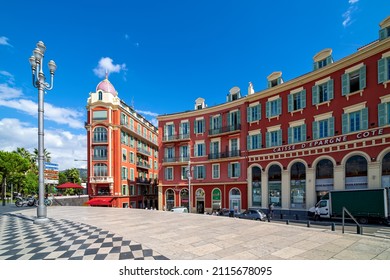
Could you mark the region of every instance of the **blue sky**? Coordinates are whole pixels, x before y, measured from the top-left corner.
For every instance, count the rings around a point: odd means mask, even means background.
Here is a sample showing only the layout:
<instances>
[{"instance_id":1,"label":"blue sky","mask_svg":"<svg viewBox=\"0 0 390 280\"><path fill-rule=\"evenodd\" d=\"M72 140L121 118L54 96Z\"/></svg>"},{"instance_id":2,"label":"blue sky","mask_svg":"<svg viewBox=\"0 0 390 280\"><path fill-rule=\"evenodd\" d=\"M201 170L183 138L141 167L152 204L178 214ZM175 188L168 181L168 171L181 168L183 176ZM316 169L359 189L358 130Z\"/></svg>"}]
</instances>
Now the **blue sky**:
<instances>
[{"instance_id":1,"label":"blue sky","mask_svg":"<svg viewBox=\"0 0 390 280\"><path fill-rule=\"evenodd\" d=\"M109 79L118 91L119 97L157 125L156 116L183 111L192 110L198 97L204 97L208 106L224 103L229 89L235 86L240 87L242 94L246 95L249 81L253 83L256 92L266 88L267 76L275 71L283 71L283 79L287 81L311 71L314 54L326 48L332 48L334 61L353 53L360 47L377 39L380 22L390 15L390 5L388 0L357 0L317 1L205 0L81 1L51 1L43 0L38 2L14 0L1 3L0 15L0 150L12 151L21 146L31 151L37 147L37 90L31 85L31 70L28 60L37 42L41 40L47 46L44 72L48 75L47 61L54 60L58 67L55 76L54 89L45 94L45 147L51 153L52 161L59 164L61 169L76 167L85 167L86 163L74 159L86 159L86 132L84 126L86 119L86 102L89 95L103 78L106 69L110 72Z\"/></svg>"}]
</instances>

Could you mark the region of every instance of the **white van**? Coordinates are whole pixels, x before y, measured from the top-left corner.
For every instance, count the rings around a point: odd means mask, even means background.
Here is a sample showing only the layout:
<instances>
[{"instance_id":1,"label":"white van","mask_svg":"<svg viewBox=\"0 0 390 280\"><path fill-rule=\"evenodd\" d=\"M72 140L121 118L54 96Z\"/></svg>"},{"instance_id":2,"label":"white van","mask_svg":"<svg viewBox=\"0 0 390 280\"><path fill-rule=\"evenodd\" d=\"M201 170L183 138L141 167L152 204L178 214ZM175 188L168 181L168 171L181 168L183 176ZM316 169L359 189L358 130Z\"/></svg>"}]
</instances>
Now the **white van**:
<instances>
[{"instance_id":1,"label":"white van","mask_svg":"<svg viewBox=\"0 0 390 280\"><path fill-rule=\"evenodd\" d=\"M173 207L171 210L171 212L180 213L188 213L188 209L185 207Z\"/></svg>"}]
</instances>

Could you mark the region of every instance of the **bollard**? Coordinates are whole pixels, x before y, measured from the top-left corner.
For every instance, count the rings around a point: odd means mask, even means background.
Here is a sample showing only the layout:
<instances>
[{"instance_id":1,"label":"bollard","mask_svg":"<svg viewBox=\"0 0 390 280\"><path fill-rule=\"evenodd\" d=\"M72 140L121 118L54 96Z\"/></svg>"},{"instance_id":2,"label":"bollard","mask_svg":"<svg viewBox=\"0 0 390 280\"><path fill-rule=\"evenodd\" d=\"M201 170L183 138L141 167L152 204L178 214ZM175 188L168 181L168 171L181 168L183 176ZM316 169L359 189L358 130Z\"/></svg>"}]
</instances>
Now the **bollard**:
<instances>
[{"instance_id":1,"label":"bollard","mask_svg":"<svg viewBox=\"0 0 390 280\"><path fill-rule=\"evenodd\" d=\"M286 225L290 224L289 223L289 220L286 220Z\"/></svg>"},{"instance_id":2,"label":"bollard","mask_svg":"<svg viewBox=\"0 0 390 280\"><path fill-rule=\"evenodd\" d=\"M270 221L270 215L267 215L267 219L269 223Z\"/></svg>"},{"instance_id":3,"label":"bollard","mask_svg":"<svg viewBox=\"0 0 390 280\"><path fill-rule=\"evenodd\" d=\"M298 214L295 214L296 221L297 220L299 220Z\"/></svg>"},{"instance_id":4,"label":"bollard","mask_svg":"<svg viewBox=\"0 0 390 280\"><path fill-rule=\"evenodd\" d=\"M281 212L280 217L280 219L283 220L283 214Z\"/></svg>"},{"instance_id":5,"label":"bollard","mask_svg":"<svg viewBox=\"0 0 390 280\"><path fill-rule=\"evenodd\" d=\"M357 226L357 234L363 234L363 227L358 225Z\"/></svg>"},{"instance_id":6,"label":"bollard","mask_svg":"<svg viewBox=\"0 0 390 280\"><path fill-rule=\"evenodd\" d=\"M331 223L331 230L334 231L335 231L335 223Z\"/></svg>"},{"instance_id":7,"label":"bollard","mask_svg":"<svg viewBox=\"0 0 390 280\"><path fill-rule=\"evenodd\" d=\"M310 227L310 222L311 221L307 220L307 227Z\"/></svg>"}]
</instances>

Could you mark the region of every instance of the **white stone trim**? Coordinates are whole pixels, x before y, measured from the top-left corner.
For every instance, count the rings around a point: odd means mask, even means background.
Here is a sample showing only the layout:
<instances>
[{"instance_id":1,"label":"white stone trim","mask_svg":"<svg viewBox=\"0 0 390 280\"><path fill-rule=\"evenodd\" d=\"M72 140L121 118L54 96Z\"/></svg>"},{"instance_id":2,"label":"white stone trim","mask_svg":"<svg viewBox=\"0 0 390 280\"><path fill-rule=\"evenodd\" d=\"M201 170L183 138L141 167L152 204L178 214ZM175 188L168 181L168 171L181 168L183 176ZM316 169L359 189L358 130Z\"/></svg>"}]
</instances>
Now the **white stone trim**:
<instances>
[{"instance_id":1,"label":"white stone trim","mask_svg":"<svg viewBox=\"0 0 390 280\"><path fill-rule=\"evenodd\" d=\"M343 108L344 112L345 113L349 113L353 112L358 111L365 108L367 102L364 102L357 104Z\"/></svg>"}]
</instances>

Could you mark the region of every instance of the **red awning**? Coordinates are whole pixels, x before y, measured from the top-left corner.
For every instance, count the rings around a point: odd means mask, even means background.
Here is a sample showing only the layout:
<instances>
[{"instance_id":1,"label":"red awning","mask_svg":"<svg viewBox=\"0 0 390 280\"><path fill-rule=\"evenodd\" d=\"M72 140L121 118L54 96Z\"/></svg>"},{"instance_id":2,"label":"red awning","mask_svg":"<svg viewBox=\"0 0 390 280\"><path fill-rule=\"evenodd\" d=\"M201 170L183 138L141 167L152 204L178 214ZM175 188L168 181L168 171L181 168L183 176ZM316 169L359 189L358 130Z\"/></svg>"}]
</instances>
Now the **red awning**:
<instances>
[{"instance_id":1,"label":"red awning","mask_svg":"<svg viewBox=\"0 0 390 280\"><path fill-rule=\"evenodd\" d=\"M112 198L92 198L86 203L89 204L91 206L112 206L111 203L111 201L114 199Z\"/></svg>"}]
</instances>

